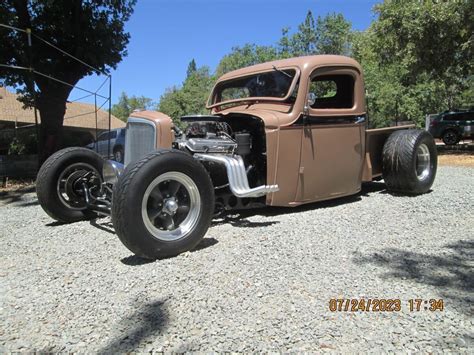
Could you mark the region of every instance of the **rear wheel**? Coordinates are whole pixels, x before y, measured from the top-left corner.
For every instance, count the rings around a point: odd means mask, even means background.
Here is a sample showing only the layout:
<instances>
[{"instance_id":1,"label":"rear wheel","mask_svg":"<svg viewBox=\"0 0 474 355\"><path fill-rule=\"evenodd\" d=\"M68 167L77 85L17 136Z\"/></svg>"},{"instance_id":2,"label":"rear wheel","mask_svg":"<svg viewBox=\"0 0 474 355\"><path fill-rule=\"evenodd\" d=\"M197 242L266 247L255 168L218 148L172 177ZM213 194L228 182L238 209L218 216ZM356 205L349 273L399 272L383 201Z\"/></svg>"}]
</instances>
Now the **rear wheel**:
<instances>
[{"instance_id":1,"label":"rear wheel","mask_svg":"<svg viewBox=\"0 0 474 355\"><path fill-rule=\"evenodd\" d=\"M410 194L420 194L429 191L434 181L437 168L437 153L435 144L433 138L428 132L420 130L401 130L391 134L385 143L383 150L383 177L389 190L392 191Z\"/></svg>"},{"instance_id":2,"label":"rear wheel","mask_svg":"<svg viewBox=\"0 0 474 355\"><path fill-rule=\"evenodd\" d=\"M118 236L125 246L138 256L150 259L154 259L172 256L192 249L201 241L210 225L214 209L214 189L208 173L203 166L188 154L174 150L163 150L150 154L139 161L128 166L118 182L114 187L112 209L112 220Z\"/></svg>"},{"instance_id":3,"label":"rear wheel","mask_svg":"<svg viewBox=\"0 0 474 355\"><path fill-rule=\"evenodd\" d=\"M85 148L74 147L64 149L57 152L46 160L41 167L38 173L36 183L36 188L38 200L45 212L54 219L63 222L73 222L96 216L96 214L88 209L88 197L92 198L96 195L100 195L102 179L101 173L103 165L103 160L97 153Z\"/></svg>"},{"instance_id":4,"label":"rear wheel","mask_svg":"<svg viewBox=\"0 0 474 355\"><path fill-rule=\"evenodd\" d=\"M458 134L453 130L448 130L444 132L442 138L443 142L447 145L456 145L460 140L460 138Z\"/></svg>"}]
</instances>

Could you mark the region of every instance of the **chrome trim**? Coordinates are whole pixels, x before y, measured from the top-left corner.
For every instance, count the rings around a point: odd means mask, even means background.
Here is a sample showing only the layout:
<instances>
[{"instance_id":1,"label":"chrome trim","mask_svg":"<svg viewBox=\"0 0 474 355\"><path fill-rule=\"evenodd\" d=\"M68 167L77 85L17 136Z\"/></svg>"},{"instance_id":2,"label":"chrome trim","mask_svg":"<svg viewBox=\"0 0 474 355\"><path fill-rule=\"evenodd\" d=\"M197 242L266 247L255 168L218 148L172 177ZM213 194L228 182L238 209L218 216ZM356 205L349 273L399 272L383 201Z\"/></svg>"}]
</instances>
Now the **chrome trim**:
<instances>
[{"instance_id":1,"label":"chrome trim","mask_svg":"<svg viewBox=\"0 0 474 355\"><path fill-rule=\"evenodd\" d=\"M416 163L416 171L417 177L419 181L423 181L427 179L429 177L431 169L430 160L430 152L428 146L423 143L418 146L417 150Z\"/></svg>"},{"instance_id":2,"label":"chrome trim","mask_svg":"<svg viewBox=\"0 0 474 355\"><path fill-rule=\"evenodd\" d=\"M115 161L111 160L107 160L103 165L103 170L102 172L104 181L109 184L115 185L118 181L119 176L123 173L124 169L124 165Z\"/></svg>"},{"instance_id":3,"label":"chrome trim","mask_svg":"<svg viewBox=\"0 0 474 355\"><path fill-rule=\"evenodd\" d=\"M127 126L126 124L127 133L125 139L125 145L124 166L128 165L133 159L135 154L131 153L131 145L129 140L131 139L131 134L128 133L128 131L130 128L130 124L137 123L141 124L145 124L151 126L153 130L153 150L155 150L157 146L157 128L155 124L151 121L147 119L134 117L129 117L127 120ZM135 156L135 161L137 158Z\"/></svg>"},{"instance_id":4,"label":"chrome trim","mask_svg":"<svg viewBox=\"0 0 474 355\"><path fill-rule=\"evenodd\" d=\"M201 214L201 198L199 190L195 182L188 175L175 171L169 171L155 178L147 188L142 200L142 218L145 226L149 232L155 238L162 241L175 241L187 237L195 228L199 221ZM166 190L161 192L159 184L171 180L177 182L183 186L189 198L189 202L188 211L185 218L179 224L175 224L174 216L179 208L183 207L181 197L179 202L176 196L166 196ZM163 224L163 217L172 222L166 228ZM151 198L151 205L156 205L155 211L150 211L148 206Z\"/></svg>"},{"instance_id":5,"label":"chrome trim","mask_svg":"<svg viewBox=\"0 0 474 355\"><path fill-rule=\"evenodd\" d=\"M233 156L214 154L194 154L194 158L201 160L218 163L225 165L231 191L235 196L240 198L249 197L259 197L271 192L275 192L279 190L278 185L263 185L253 188L249 188L248 180L244 163L242 157L238 155Z\"/></svg>"}]
</instances>

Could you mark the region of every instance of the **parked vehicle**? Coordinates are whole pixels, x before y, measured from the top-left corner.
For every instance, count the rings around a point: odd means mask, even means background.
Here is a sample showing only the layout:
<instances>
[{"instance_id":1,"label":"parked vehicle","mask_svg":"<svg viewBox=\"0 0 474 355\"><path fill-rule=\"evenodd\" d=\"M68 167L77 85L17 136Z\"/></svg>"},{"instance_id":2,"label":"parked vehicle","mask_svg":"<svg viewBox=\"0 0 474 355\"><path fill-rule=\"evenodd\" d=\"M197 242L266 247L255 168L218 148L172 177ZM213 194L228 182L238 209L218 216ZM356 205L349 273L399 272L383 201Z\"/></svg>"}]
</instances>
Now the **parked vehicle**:
<instances>
[{"instance_id":1,"label":"parked vehicle","mask_svg":"<svg viewBox=\"0 0 474 355\"><path fill-rule=\"evenodd\" d=\"M122 163L124 162L124 150L125 144L126 128L121 128L119 129L115 129L108 131L102 133L98 136L96 141L86 146L86 147L91 149L97 152L98 154L107 159L111 158L117 162ZM110 140L110 155L108 154L109 144L109 138Z\"/></svg>"},{"instance_id":2,"label":"parked vehicle","mask_svg":"<svg viewBox=\"0 0 474 355\"><path fill-rule=\"evenodd\" d=\"M207 106L211 110L209 115L186 116L181 119L189 125L183 132L174 128L172 120L165 114L153 111L134 112L128 120L125 150L125 167L113 161L105 161L92 151L80 148L62 150L50 157L41 168L37 180L37 193L40 204L51 217L60 221L71 222L89 217L95 213L110 214L117 234L124 245L137 255L151 259L175 255L194 248L204 236L215 213L222 210L239 209L261 206L294 206L356 194L360 191L362 182L384 178L388 190L413 195L425 193L431 188L437 169L437 153L433 138L427 131L412 129L413 125L368 130L362 69L356 61L347 57L322 55L295 58L261 64L227 73L218 80L211 93Z\"/></svg>"},{"instance_id":3,"label":"parked vehicle","mask_svg":"<svg viewBox=\"0 0 474 355\"><path fill-rule=\"evenodd\" d=\"M459 143L462 138L473 138L474 134L474 110L470 110L468 111L447 111L439 114L431 120L428 131L432 134L434 138L441 138L446 145L454 145Z\"/></svg>"}]
</instances>

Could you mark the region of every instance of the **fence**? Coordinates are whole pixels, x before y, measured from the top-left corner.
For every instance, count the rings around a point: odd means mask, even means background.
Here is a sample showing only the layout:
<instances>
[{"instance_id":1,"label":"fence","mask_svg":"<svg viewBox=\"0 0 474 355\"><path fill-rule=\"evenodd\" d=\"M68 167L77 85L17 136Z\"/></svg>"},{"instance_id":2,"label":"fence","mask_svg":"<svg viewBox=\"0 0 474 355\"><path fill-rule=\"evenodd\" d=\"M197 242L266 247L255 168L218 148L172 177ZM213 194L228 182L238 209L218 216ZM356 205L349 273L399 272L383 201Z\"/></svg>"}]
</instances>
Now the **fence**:
<instances>
[{"instance_id":1,"label":"fence","mask_svg":"<svg viewBox=\"0 0 474 355\"><path fill-rule=\"evenodd\" d=\"M8 63L0 63L0 67L5 70L11 70L24 71L27 78L27 82L26 86L33 95L33 105L34 121L29 124L19 125L17 119L15 119L13 136L17 137L17 131L30 127L34 127L36 132L36 139L39 143L39 125L41 124L39 115L37 111L36 97L39 89L34 78L43 77L65 86L71 87L71 96L83 93L77 98L68 98L66 113L64 117L64 128L73 123L76 125L78 120L84 120L86 117L95 116L95 127L88 127L89 130L95 129L95 138L100 131L111 130L111 102L112 76L94 67L55 45L49 41L35 34L34 30L28 28L24 29L14 27L4 24L0 24L0 30L7 31L13 31L17 33L24 33L25 47L27 52L31 52L33 40L38 45L48 46L59 53L87 67L96 73L100 77L105 77L94 91L77 85L69 83L50 74L41 72L35 68L35 62L32 55L28 55L28 66L13 65ZM0 176L22 177L17 175L23 174L30 175L33 170L33 164L26 163L32 159L30 154L24 157L16 155L14 158L2 156L2 160L0 163ZM108 108L108 117L107 121L99 120L98 115L103 109ZM3 137L11 136L11 132L4 132ZM111 149L109 140L107 149L109 156ZM2 121L1 100L0 102L0 122ZM87 105L83 100L93 101Z\"/></svg>"}]
</instances>

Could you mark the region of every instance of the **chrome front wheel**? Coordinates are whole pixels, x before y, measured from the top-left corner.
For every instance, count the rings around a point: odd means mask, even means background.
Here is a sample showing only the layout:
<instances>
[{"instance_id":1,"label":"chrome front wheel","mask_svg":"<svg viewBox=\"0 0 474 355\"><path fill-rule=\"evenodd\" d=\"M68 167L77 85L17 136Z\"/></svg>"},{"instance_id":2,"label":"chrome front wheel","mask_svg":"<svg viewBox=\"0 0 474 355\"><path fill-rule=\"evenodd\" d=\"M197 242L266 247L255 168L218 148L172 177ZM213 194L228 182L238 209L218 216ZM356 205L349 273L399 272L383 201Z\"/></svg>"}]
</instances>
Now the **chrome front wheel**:
<instances>
[{"instance_id":1,"label":"chrome front wheel","mask_svg":"<svg viewBox=\"0 0 474 355\"><path fill-rule=\"evenodd\" d=\"M209 175L204 166L190 155L177 150L159 150L144 157L140 160L129 164L114 186L112 201L111 217L117 234L124 245L135 254L144 258L153 259L173 256L192 249L197 246L204 236L210 224L214 210L214 188Z\"/></svg>"},{"instance_id":2,"label":"chrome front wheel","mask_svg":"<svg viewBox=\"0 0 474 355\"><path fill-rule=\"evenodd\" d=\"M201 210L201 200L198 188L193 180L188 176L180 172L175 171L171 171L161 175L154 179L145 192L142 202L142 217L145 225L148 230L155 238L165 241L173 241L181 238L191 231L198 221Z\"/></svg>"}]
</instances>

